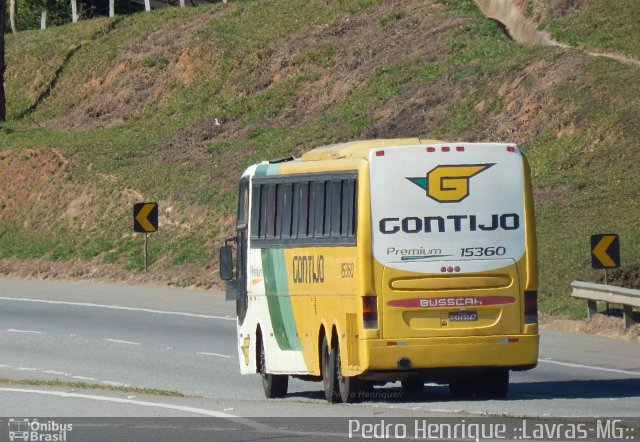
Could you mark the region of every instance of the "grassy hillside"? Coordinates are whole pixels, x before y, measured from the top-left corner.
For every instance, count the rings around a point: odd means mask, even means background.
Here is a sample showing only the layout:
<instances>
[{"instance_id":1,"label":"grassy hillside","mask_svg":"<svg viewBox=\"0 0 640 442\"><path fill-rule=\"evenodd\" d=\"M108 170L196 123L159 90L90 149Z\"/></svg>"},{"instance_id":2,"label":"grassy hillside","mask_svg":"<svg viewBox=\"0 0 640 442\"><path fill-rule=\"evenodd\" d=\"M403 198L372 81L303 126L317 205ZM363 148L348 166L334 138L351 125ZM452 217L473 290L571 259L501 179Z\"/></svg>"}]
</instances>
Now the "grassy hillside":
<instances>
[{"instance_id":1,"label":"grassy hillside","mask_svg":"<svg viewBox=\"0 0 640 442\"><path fill-rule=\"evenodd\" d=\"M639 158L640 69L608 59L591 57L581 50L522 46L511 41L496 23L483 17L472 0L292 0L287 2L259 0L189 9L168 9L113 19L103 19L8 36L8 69L6 75L9 121L0 134L0 274L120 279L207 286L215 280L217 248L231 232L237 178L245 166L260 160L299 154L318 145L352 139L427 136L444 139L514 141L521 145L533 167L540 249L542 309L556 313L581 314L584 306L568 298L571 279L598 279L600 274L590 269L589 234L614 231L621 235L623 270L614 275L616 280L638 285L640 277L640 232L637 228L639 184L633 169ZM601 19L610 1L598 0L550 18L544 24L556 37L590 50L637 56L639 33L610 31ZM141 236L131 232L132 203L147 200L160 202L160 231L150 237L150 272L142 274ZM613 2L632 9L635 0Z\"/></svg>"}]
</instances>

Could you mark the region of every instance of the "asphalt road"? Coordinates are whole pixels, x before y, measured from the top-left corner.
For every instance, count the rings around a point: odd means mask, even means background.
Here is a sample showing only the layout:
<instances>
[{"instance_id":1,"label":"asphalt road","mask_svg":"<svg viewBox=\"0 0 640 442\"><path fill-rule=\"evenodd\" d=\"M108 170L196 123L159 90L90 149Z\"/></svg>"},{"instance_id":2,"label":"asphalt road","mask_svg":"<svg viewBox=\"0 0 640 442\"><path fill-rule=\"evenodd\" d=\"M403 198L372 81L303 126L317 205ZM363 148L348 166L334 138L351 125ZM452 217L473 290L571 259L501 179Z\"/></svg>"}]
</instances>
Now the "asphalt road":
<instances>
[{"instance_id":1,"label":"asphalt road","mask_svg":"<svg viewBox=\"0 0 640 442\"><path fill-rule=\"evenodd\" d=\"M0 383L0 416L52 416L173 417L206 416L224 419L251 418L236 424L261 429L255 417L340 417L511 416L551 417L564 416L587 417L640 417L640 345L607 338L567 333L542 329L540 362L535 370L513 374L509 397L503 401L453 401L445 386L427 386L420 398L402 399L398 384L380 389L376 397L361 404L328 406L324 401L321 384L292 380L287 398L280 400L265 400L259 376L239 376L236 352L234 306L217 293L157 287L80 283L23 281L0 281L0 377L16 380L57 380L103 385L105 389L89 389L59 385L16 385L10 382ZM112 390L111 385L176 391L189 397L150 395L138 392ZM239 434L233 425L231 430L220 434Z\"/></svg>"}]
</instances>

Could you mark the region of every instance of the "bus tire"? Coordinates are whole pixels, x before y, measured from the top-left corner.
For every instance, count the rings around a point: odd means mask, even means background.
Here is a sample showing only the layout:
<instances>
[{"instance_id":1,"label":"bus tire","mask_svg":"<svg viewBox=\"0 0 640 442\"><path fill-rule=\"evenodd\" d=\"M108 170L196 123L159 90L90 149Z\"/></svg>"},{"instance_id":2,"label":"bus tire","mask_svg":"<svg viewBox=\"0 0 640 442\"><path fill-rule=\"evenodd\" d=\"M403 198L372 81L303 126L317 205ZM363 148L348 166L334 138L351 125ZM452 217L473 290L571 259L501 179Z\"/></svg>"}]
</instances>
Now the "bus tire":
<instances>
[{"instance_id":1,"label":"bus tire","mask_svg":"<svg viewBox=\"0 0 640 442\"><path fill-rule=\"evenodd\" d=\"M321 349L322 374L325 397L329 403L337 403L340 397L340 393L338 389L338 381L336 367L336 348L332 348L330 352L326 336L324 336Z\"/></svg>"},{"instance_id":2,"label":"bus tire","mask_svg":"<svg viewBox=\"0 0 640 442\"><path fill-rule=\"evenodd\" d=\"M482 377L482 381L479 385L476 394L479 399L503 399L507 396L509 385L509 370L497 370L488 373Z\"/></svg>"},{"instance_id":3,"label":"bus tire","mask_svg":"<svg viewBox=\"0 0 640 442\"><path fill-rule=\"evenodd\" d=\"M264 344L260 343L259 359L259 367L262 378L262 382L265 395L267 399L278 398L282 398L286 396L288 388L288 375L279 375L268 373L266 372L265 355Z\"/></svg>"},{"instance_id":4,"label":"bus tire","mask_svg":"<svg viewBox=\"0 0 640 442\"><path fill-rule=\"evenodd\" d=\"M338 382L338 388L341 399L343 403L351 403L358 402L362 399L363 393L363 389L362 382L355 377L342 376L341 361L339 348L336 344L334 351L336 355L336 371Z\"/></svg>"},{"instance_id":5,"label":"bus tire","mask_svg":"<svg viewBox=\"0 0 640 442\"><path fill-rule=\"evenodd\" d=\"M450 382L449 387L450 392L455 399L459 399L464 400L473 399L475 392L475 384L474 380L466 380L464 381Z\"/></svg>"},{"instance_id":6,"label":"bus tire","mask_svg":"<svg viewBox=\"0 0 640 442\"><path fill-rule=\"evenodd\" d=\"M425 384L423 380L415 378L408 378L401 381L401 385L403 390L403 395L417 395L423 392L424 383Z\"/></svg>"}]
</instances>

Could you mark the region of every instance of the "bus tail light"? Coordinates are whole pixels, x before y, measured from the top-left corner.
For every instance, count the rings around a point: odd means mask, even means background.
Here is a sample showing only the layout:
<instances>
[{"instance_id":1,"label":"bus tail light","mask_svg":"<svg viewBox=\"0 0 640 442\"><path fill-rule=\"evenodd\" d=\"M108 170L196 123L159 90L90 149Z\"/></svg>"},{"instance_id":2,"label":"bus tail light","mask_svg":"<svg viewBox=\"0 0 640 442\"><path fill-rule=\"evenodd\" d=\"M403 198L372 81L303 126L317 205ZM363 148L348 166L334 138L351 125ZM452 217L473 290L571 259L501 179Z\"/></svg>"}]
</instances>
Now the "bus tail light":
<instances>
[{"instance_id":1,"label":"bus tail light","mask_svg":"<svg viewBox=\"0 0 640 442\"><path fill-rule=\"evenodd\" d=\"M525 323L538 323L537 298L537 291L524 291L524 307Z\"/></svg>"},{"instance_id":2,"label":"bus tail light","mask_svg":"<svg viewBox=\"0 0 640 442\"><path fill-rule=\"evenodd\" d=\"M362 298L363 306L363 325L365 329L374 329L378 328L377 296L365 296Z\"/></svg>"}]
</instances>

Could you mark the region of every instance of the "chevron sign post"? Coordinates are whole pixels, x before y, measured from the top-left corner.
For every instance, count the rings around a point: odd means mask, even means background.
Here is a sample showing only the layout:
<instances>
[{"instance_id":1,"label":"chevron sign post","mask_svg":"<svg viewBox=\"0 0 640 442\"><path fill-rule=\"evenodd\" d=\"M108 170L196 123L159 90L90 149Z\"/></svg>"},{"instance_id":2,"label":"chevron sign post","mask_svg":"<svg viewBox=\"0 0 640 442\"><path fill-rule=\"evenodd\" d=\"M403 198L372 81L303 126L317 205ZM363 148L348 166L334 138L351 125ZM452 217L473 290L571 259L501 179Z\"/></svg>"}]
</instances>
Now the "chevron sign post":
<instances>
[{"instance_id":1,"label":"chevron sign post","mask_svg":"<svg viewBox=\"0 0 640 442\"><path fill-rule=\"evenodd\" d=\"M591 248L592 268L597 269L604 269L605 273L605 285L608 281L607 269L620 268L620 245L619 236L616 234L595 234L591 236Z\"/></svg>"},{"instance_id":2,"label":"chevron sign post","mask_svg":"<svg viewBox=\"0 0 640 442\"><path fill-rule=\"evenodd\" d=\"M134 204L133 215L134 227L134 231L146 234L145 235L144 250L144 270L147 271L148 234L158 231L158 204L154 202L145 202L143 203L138 203Z\"/></svg>"}]
</instances>

